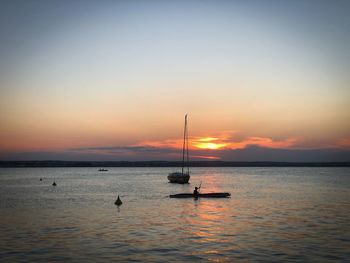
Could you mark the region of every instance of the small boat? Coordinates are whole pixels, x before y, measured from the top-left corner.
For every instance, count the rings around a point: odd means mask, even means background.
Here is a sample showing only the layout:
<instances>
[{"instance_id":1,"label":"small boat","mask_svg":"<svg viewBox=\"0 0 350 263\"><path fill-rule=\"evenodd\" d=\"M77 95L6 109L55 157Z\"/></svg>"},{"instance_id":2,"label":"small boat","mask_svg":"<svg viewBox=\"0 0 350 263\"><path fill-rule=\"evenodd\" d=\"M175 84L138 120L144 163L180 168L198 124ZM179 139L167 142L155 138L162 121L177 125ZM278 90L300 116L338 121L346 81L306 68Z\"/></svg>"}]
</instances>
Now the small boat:
<instances>
[{"instance_id":1,"label":"small boat","mask_svg":"<svg viewBox=\"0 0 350 263\"><path fill-rule=\"evenodd\" d=\"M98 171L102 172L107 171L109 170L102 168L101 167Z\"/></svg>"},{"instance_id":2,"label":"small boat","mask_svg":"<svg viewBox=\"0 0 350 263\"><path fill-rule=\"evenodd\" d=\"M189 193L183 193L171 195L168 197L173 198L227 198L231 196L231 194L227 192L219 192L215 193L201 193L197 194Z\"/></svg>"},{"instance_id":3,"label":"small boat","mask_svg":"<svg viewBox=\"0 0 350 263\"><path fill-rule=\"evenodd\" d=\"M187 113L185 116L185 122L183 140L182 162L182 168L181 172L177 172L169 173L168 177L167 177L170 183L176 183L183 184L188 183L189 179L190 179L189 164L189 159L188 140L187 120ZM185 166L187 167L187 171L185 173ZM185 159L185 155L186 153L186 157Z\"/></svg>"}]
</instances>

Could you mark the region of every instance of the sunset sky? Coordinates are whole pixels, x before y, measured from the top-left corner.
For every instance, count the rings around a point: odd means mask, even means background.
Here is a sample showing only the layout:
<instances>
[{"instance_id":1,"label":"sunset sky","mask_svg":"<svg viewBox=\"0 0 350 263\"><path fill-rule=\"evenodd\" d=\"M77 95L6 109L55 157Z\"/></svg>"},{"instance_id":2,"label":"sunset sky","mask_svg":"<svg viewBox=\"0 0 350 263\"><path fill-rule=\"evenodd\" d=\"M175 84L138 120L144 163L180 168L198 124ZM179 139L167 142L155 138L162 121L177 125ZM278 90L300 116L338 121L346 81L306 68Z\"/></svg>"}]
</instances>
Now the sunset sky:
<instances>
[{"instance_id":1,"label":"sunset sky","mask_svg":"<svg viewBox=\"0 0 350 263\"><path fill-rule=\"evenodd\" d=\"M350 1L287 1L283 0L201 1L136 0L126 1L5 1L0 2L0 160L178 160L181 154L184 114L189 114L190 159L201 160L252 161L350 161Z\"/></svg>"}]
</instances>

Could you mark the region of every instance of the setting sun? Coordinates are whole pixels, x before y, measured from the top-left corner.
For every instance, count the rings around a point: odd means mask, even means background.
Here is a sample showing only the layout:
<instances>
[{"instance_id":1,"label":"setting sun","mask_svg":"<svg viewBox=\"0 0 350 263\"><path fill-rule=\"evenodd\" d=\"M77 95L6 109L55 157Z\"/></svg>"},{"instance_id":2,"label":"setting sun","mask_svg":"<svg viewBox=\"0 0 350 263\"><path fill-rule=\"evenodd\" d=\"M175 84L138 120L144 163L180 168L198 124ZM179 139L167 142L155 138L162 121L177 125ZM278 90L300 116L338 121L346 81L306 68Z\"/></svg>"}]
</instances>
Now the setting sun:
<instances>
[{"instance_id":1,"label":"setting sun","mask_svg":"<svg viewBox=\"0 0 350 263\"><path fill-rule=\"evenodd\" d=\"M202 149L210 149L214 150L222 148L226 146L226 144L221 143L217 144L219 143L199 143L194 145L197 146L195 147Z\"/></svg>"},{"instance_id":2,"label":"setting sun","mask_svg":"<svg viewBox=\"0 0 350 263\"><path fill-rule=\"evenodd\" d=\"M202 138L197 140L194 144L195 147L201 149L208 149L215 150L220 149L228 145L226 144L228 143L222 143L212 142L219 140L218 138L208 137L204 138Z\"/></svg>"}]
</instances>

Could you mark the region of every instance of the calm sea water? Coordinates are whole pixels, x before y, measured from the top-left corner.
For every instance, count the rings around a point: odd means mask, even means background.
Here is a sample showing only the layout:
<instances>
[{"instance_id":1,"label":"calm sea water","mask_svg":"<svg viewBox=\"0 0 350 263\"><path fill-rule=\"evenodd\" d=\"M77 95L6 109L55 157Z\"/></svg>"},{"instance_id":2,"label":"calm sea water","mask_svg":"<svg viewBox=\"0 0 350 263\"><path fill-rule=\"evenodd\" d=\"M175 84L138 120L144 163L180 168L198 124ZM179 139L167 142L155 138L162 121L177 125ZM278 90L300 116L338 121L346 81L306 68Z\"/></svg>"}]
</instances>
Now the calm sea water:
<instances>
[{"instance_id":1,"label":"calm sea water","mask_svg":"<svg viewBox=\"0 0 350 263\"><path fill-rule=\"evenodd\" d=\"M193 168L189 185L168 184L166 176L174 168L109 168L109 172L98 172L96 168L23 168L19 169L0 169L0 262L47 262L57 261L80 262L189 262L198 261L203 262L264 261L273 262L294 261L305 262L346 261L350 259L350 168ZM202 183L202 192L221 191L231 192L232 197L228 199L169 199L169 194L193 191L194 186ZM118 193L124 204L119 208L114 205ZM54 180L57 184L56 188L52 186Z\"/></svg>"}]
</instances>

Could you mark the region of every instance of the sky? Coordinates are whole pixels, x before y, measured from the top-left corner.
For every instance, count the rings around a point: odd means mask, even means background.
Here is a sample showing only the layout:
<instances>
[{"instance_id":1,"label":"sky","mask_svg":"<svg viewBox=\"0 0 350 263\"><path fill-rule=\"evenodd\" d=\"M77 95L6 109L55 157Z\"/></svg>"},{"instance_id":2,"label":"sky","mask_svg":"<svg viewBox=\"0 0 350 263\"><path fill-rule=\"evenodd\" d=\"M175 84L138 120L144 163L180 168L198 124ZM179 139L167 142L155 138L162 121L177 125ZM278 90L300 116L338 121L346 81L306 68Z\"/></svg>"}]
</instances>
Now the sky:
<instances>
[{"instance_id":1,"label":"sky","mask_svg":"<svg viewBox=\"0 0 350 263\"><path fill-rule=\"evenodd\" d=\"M345 0L325 1L250 0L240 1L172 1L168 0L94 1L81 1L1 0L0 8L0 160L180 160L184 115L188 113L190 154L192 160L258 161L350 161L350 2Z\"/></svg>"}]
</instances>

